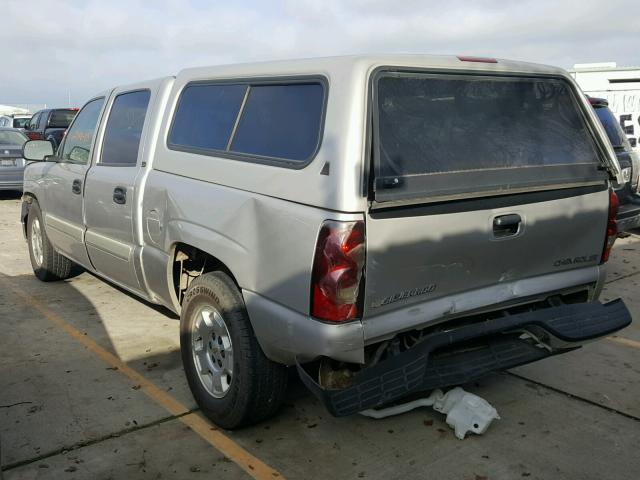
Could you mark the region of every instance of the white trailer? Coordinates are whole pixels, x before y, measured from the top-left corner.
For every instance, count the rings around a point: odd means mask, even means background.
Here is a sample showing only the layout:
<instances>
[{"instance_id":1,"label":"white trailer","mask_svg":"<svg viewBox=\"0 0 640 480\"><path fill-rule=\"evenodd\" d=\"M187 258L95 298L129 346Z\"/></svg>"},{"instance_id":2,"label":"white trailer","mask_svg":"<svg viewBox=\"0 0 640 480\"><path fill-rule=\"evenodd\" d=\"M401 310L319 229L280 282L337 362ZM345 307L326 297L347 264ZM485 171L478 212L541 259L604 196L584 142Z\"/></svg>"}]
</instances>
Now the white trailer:
<instances>
[{"instance_id":1,"label":"white trailer","mask_svg":"<svg viewBox=\"0 0 640 480\"><path fill-rule=\"evenodd\" d=\"M614 61L605 63L576 64L570 72L584 92L590 96L607 99L611 110L619 119L621 125L632 145L636 150L640 149L640 67L618 67Z\"/></svg>"}]
</instances>

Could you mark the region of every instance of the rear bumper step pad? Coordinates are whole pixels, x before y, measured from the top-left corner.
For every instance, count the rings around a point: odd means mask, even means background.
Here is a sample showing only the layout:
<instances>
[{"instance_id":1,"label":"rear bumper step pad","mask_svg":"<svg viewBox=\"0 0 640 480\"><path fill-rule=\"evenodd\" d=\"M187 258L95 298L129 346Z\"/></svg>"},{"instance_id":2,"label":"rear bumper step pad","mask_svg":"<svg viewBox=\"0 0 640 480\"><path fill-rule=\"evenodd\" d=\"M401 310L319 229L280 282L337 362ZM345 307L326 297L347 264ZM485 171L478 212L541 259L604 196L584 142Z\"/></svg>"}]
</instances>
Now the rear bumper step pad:
<instances>
[{"instance_id":1,"label":"rear bumper step pad","mask_svg":"<svg viewBox=\"0 0 640 480\"><path fill-rule=\"evenodd\" d=\"M351 386L340 390L326 389L319 385L298 362L297 369L303 382L325 405L333 416L346 416L366 409L378 407L414 392L466 383L494 371L508 369L576 348L571 346L553 351L536 346L513 335L500 334L534 326L539 327L561 340L570 343L580 343L616 332L631 323L630 313L622 300L617 300L604 304L596 302L557 306L494 319L427 336L414 347L357 373ZM485 338L482 348L467 350L439 355L432 355L433 351L471 340Z\"/></svg>"}]
</instances>

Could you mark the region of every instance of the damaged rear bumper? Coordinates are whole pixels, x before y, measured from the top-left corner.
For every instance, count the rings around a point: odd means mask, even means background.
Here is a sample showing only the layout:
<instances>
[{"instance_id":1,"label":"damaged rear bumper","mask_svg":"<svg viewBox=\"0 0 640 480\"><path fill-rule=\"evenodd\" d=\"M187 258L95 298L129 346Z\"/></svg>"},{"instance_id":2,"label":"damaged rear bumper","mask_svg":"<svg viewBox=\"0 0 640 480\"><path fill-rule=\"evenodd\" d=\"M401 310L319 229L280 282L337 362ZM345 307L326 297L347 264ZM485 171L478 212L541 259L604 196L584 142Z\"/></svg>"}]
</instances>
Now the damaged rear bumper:
<instances>
[{"instance_id":1,"label":"damaged rear bumper","mask_svg":"<svg viewBox=\"0 0 640 480\"><path fill-rule=\"evenodd\" d=\"M616 300L605 304L598 302L564 305L510 315L428 335L412 348L370 367L365 368L354 375L352 385L340 390L326 389L319 385L301 365L297 363L298 372L303 382L325 405L333 416L346 416L366 409L378 407L414 392L466 383L494 371L503 370L535 361L553 355L570 351L586 341L608 335L625 327L631 323L631 315L622 300ZM523 330L546 334L553 340L551 344L560 346L545 348L521 337L517 332ZM461 348L456 351L456 346L464 346L474 341L479 342L472 348Z\"/></svg>"}]
</instances>

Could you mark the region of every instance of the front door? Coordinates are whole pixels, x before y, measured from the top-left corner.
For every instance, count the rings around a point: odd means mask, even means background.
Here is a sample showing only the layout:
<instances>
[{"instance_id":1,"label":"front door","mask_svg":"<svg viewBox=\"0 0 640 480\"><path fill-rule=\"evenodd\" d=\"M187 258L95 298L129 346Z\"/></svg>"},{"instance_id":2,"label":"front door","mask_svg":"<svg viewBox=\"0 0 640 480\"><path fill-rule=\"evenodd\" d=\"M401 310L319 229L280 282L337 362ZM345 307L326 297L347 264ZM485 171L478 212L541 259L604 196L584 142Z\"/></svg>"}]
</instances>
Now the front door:
<instances>
[{"instance_id":1,"label":"front door","mask_svg":"<svg viewBox=\"0 0 640 480\"><path fill-rule=\"evenodd\" d=\"M137 214L137 204L136 179L141 169L139 160L141 139L151 93L148 89L134 91L116 92L108 116L103 137L102 147L96 162L87 175L85 200L86 244L90 259L96 270L111 280L136 291L144 290L139 281L136 270L135 257L137 253L134 225Z\"/></svg>"},{"instance_id":2,"label":"front door","mask_svg":"<svg viewBox=\"0 0 640 480\"><path fill-rule=\"evenodd\" d=\"M82 265L88 267L90 264L84 244L83 197L84 185L86 173L90 165L96 128L104 103L104 96L92 100L86 104L78 114L68 131L56 162L48 168L45 200L41 206L44 212L47 235L56 249L69 258Z\"/></svg>"}]
</instances>

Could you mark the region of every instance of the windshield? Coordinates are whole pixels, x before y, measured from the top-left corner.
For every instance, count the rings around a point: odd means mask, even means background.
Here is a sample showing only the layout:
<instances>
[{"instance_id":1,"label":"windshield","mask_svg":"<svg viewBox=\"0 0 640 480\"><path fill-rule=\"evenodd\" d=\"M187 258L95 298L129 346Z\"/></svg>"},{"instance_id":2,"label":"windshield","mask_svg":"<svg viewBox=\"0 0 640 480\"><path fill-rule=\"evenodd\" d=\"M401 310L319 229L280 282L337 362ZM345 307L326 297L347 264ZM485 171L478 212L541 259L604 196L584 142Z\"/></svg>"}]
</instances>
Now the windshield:
<instances>
[{"instance_id":1,"label":"windshield","mask_svg":"<svg viewBox=\"0 0 640 480\"><path fill-rule=\"evenodd\" d=\"M424 196L493 191L499 192L536 186L572 183L602 177L598 171L599 159L594 142L568 84L562 79L459 75L443 75L395 72L380 75L377 82L376 200L418 196Z\"/></svg>"},{"instance_id":2,"label":"windshield","mask_svg":"<svg viewBox=\"0 0 640 480\"><path fill-rule=\"evenodd\" d=\"M77 110L56 110L51 113L51 116L49 120L48 127L53 128L68 128L77 113Z\"/></svg>"},{"instance_id":3,"label":"windshield","mask_svg":"<svg viewBox=\"0 0 640 480\"><path fill-rule=\"evenodd\" d=\"M26 124L28 124L30 119L30 117L25 117L27 118L14 118L13 121L13 128L25 128Z\"/></svg>"},{"instance_id":4,"label":"windshield","mask_svg":"<svg viewBox=\"0 0 640 480\"><path fill-rule=\"evenodd\" d=\"M630 150L631 148L630 144L619 123L609 108L604 106L594 108L595 111L603 126L611 143L614 148L623 148L626 150Z\"/></svg>"},{"instance_id":5,"label":"windshield","mask_svg":"<svg viewBox=\"0 0 640 480\"><path fill-rule=\"evenodd\" d=\"M22 146L27 140L26 136L20 132L14 131L0 130L0 145Z\"/></svg>"}]
</instances>

